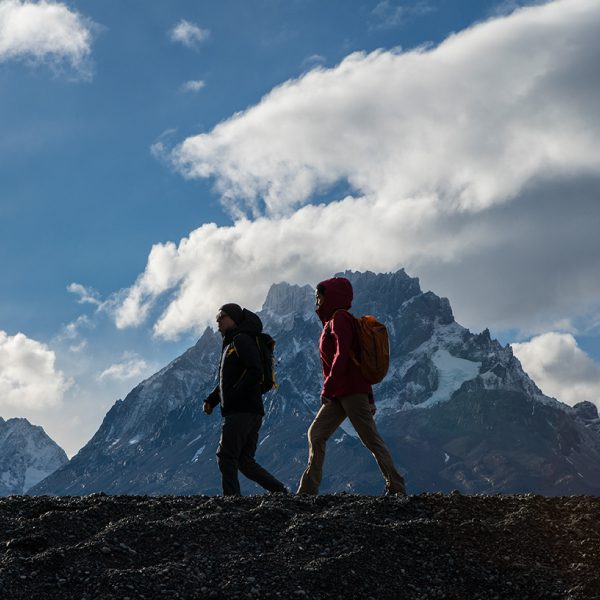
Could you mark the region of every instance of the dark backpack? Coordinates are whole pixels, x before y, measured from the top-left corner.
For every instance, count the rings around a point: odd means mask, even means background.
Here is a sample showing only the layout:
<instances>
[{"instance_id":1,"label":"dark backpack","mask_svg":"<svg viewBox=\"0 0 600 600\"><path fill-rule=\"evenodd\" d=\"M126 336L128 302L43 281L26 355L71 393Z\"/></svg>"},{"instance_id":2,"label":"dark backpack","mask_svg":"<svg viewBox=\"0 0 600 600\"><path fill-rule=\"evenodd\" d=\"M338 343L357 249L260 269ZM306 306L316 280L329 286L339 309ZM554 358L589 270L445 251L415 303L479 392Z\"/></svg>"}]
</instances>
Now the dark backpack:
<instances>
[{"instance_id":1,"label":"dark backpack","mask_svg":"<svg viewBox=\"0 0 600 600\"><path fill-rule=\"evenodd\" d=\"M256 336L256 341L258 346L261 359L262 368L261 391L263 394L278 386L276 385L275 378L275 365L274 350L276 342L269 334L261 333Z\"/></svg>"}]
</instances>

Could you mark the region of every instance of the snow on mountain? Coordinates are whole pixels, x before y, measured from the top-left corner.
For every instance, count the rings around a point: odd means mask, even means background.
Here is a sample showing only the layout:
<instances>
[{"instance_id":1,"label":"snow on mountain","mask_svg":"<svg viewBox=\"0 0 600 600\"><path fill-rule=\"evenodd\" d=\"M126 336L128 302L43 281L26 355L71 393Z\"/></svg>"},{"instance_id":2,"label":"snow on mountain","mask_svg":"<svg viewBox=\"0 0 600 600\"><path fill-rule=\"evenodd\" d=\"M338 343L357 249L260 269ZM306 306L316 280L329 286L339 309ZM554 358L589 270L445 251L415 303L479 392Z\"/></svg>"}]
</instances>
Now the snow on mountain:
<instances>
[{"instance_id":1,"label":"snow on mountain","mask_svg":"<svg viewBox=\"0 0 600 600\"><path fill-rule=\"evenodd\" d=\"M30 424L27 419L13 418L6 421L0 417L0 496L23 494L46 477L68 462L65 452L53 441L47 435L41 427Z\"/></svg>"},{"instance_id":2,"label":"snow on mountain","mask_svg":"<svg viewBox=\"0 0 600 600\"><path fill-rule=\"evenodd\" d=\"M585 406L578 411L544 395L522 369L511 348L492 339L488 330L475 335L455 321L448 300L420 288L419 281L402 271L385 274L346 272L355 289L352 311L355 315L372 314L385 323L390 333L391 367L387 377L375 389L378 426L406 477L409 491L461 489L466 492L529 491L552 494L600 492L600 429ZM218 334L207 328L196 345L135 388L109 411L97 433L70 463L34 488L33 493L77 494L98 491L113 493L220 493L220 479L214 456L221 422L217 414L208 417L201 412L202 401L213 387L221 344ZM280 282L271 287L260 314L265 330L276 339L277 388L265 396L266 413L257 459L294 490L307 457L306 431L320 404L321 370L317 347L321 326L314 312L314 289ZM349 424L345 422L329 444L322 490L378 493L383 485L376 467ZM242 483L245 493L259 491L254 484Z\"/></svg>"},{"instance_id":3,"label":"snow on mountain","mask_svg":"<svg viewBox=\"0 0 600 600\"><path fill-rule=\"evenodd\" d=\"M453 393L459 389L464 382L474 378L478 375L481 363L460 358L453 356L446 350L442 349L438 349L432 356L433 363L438 372L438 387L426 400L418 405L421 408L428 408L439 402L448 401Z\"/></svg>"}]
</instances>

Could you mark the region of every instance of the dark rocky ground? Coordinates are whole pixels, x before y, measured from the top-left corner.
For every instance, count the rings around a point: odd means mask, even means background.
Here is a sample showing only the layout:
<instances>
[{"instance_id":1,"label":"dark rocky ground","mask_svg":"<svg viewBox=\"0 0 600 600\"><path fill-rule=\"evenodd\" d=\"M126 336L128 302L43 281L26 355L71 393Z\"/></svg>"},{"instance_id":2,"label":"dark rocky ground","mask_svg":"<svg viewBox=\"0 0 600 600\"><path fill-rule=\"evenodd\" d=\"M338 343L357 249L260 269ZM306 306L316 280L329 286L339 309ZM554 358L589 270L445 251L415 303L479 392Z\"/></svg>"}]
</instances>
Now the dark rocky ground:
<instances>
[{"instance_id":1,"label":"dark rocky ground","mask_svg":"<svg viewBox=\"0 0 600 600\"><path fill-rule=\"evenodd\" d=\"M239 498L107 496L99 493L84 497L11 497L0 500L0 596L4 599L64 599L243 598L486 599L600 599L600 497L486 496L453 495L425 494L404 499L335 494L313 498L274 495Z\"/></svg>"}]
</instances>

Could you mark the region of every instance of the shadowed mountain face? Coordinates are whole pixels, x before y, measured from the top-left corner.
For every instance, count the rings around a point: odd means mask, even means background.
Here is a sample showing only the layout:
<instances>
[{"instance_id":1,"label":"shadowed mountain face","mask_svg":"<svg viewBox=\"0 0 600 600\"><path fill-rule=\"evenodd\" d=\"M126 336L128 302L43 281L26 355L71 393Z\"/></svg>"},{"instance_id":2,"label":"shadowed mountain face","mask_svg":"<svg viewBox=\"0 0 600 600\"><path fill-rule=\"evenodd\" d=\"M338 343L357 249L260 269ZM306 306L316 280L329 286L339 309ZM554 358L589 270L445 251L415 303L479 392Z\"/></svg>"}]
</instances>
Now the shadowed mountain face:
<instances>
[{"instance_id":1,"label":"shadowed mountain face","mask_svg":"<svg viewBox=\"0 0 600 600\"><path fill-rule=\"evenodd\" d=\"M14 418L5 420L0 417L0 496L22 494L60 467L68 462L67 454L45 433L42 427L33 425L25 418Z\"/></svg>"},{"instance_id":2,"label":"shadowed mountain face","mask_svg":"<svg viewBox=\"0 0 600 600\"><path fill-rule=\"evenodd\" d=\"M391 274L345 273L355 286L354 315L373 314L388 325L392 357L389 375L375 388L378 425L406 479L409 492L460 490L467 493L534 492L554 495L600 493L600 428L596 409L588 402L574 409L545 396L522 370L511 349L491 339L488 330L475 335L455 322L448 300L420 290L419 281L402 271ZM209 418L201 412L202 401L214 386L221 344L219 335L207 328L196 345L114 404L97 433L70 463L33 488L31 494L85 494L96 491L133 494L219 494L220 478L214 455L221 427L218 411ZM317 344L321 326L315 314L313 289L280 283L272 286L260 314L267 332L276 337L279 387L265 396L266 415L256 459L294 490L306 462L307 452L306 430L319 406L321 378ZM347 491L378 494L384 484L370 453L363 448L347 422L329 440L322 492ZM245 494L259 491L251 482L243 482Z\"/></svg>"}]
</instances>

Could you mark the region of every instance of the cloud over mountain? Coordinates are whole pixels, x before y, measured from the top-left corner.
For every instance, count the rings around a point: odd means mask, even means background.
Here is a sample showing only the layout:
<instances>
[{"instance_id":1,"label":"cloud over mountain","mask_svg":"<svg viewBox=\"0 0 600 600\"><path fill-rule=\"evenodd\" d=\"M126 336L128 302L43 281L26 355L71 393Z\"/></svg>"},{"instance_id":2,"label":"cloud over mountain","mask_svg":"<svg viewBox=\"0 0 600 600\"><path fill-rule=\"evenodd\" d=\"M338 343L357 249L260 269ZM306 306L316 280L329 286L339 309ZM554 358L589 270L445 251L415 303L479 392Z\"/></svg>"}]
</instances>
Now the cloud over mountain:
<instances>
[{"instance_id":1,"label":"cloud over mountain","mask_svg":"<svg viewBox=\"0 0 600 600\"><path fill-rule=\"evenodd\" d=\"M577 228L583 207L588 224L600 216L595 200L600 179L600 121L596 107L600 92L598 77L600 6L592 0L562 0L520 10L509 16L495 18L450 37L435 48L351 54L334 69L317 68L274 89L256 105L217 125L212 131L188 138L168 154L171 164L189 178L211 178L234 222L230 227L204 225L179 242L154 245L144 272L125 294L115 314L119 327L139 324L150 317L160 296L166 304L154 325L156 334L168 337L208 323L220 301L232 298L255 306L274 277L304 284L343 268L384 271L406 266L460 306L468 307L469 315L459 315L466 324L524 328L538 314L540 331L557 321L597 309L600 287L593 276L600 253L597 237L585 238ZM350 188L351 195L335 195L339 185Z\"/></svg>"},{"instance_id":2,"label":"cloud over mountain","mask_svg":"<svg viewBox=\"0 0 600 600\"><path fill-rule=\"evenodd\" d=\"M0 330L0 409L14 412L15 407L21 410L37 410L58 405L62 402L63 396L71 384L55 366L55 353L45 345L20 333L12 336Z\"/></svg>"},{"instance_id":3,"label":"cloud over mountain","mask_svg":"<svg viewBox=\"0 0 600 600\"><path fill-rule=\"evenodd\" d=\"M513 350L525 369L545 393L558 398L571 405L584 401L591 401L600 407L600 365L592 360L578 345L576 340L571 334L550 332L536 337L529 342L512 344Z\"/></svg>"}]
</instances>

